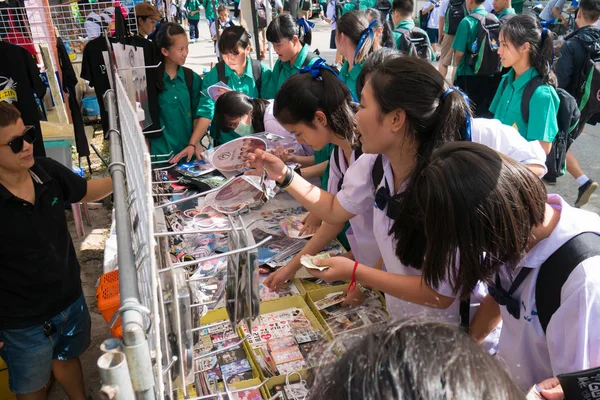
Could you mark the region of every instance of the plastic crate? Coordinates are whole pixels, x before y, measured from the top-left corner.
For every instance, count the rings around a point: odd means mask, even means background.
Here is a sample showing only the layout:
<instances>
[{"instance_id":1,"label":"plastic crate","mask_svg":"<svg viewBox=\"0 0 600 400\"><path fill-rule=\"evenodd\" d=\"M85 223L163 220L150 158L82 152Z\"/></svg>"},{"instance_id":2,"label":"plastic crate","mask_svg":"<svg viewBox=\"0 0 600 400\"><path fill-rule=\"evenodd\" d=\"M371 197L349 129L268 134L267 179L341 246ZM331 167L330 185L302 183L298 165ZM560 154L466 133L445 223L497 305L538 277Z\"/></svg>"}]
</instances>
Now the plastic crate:
<instances>
[{"instance_id":1,"label":"plastic crate","mask_svg":"<svg viewBox=\"0 0 600 400\"><path fill-rule=\"evenodd\" d=\"M120 307L120 297L119 286L118 271L114 271L102 275L100 279L100 283L96 291L96 297L98 305L98 309L103 316L107 324L109 323L116 312ZM113 336L118 338L122 338L122 333L121 318L119 317L114 325L110 330Z\"/></svg>"},{"instance_id":2,"label":"plastic crate","mask_svg":"<svg viewBox=\"0 0 600 400\"><path fill-rule=\"evenodd\" d=\"M47 157L52 159L58 162L66 167L71 170L72 168L72 159L71 148L72 146L70 142L66 140L55 140L46 138L44 141L44 145L46 152Z\"/></svg>"}]
</instances>

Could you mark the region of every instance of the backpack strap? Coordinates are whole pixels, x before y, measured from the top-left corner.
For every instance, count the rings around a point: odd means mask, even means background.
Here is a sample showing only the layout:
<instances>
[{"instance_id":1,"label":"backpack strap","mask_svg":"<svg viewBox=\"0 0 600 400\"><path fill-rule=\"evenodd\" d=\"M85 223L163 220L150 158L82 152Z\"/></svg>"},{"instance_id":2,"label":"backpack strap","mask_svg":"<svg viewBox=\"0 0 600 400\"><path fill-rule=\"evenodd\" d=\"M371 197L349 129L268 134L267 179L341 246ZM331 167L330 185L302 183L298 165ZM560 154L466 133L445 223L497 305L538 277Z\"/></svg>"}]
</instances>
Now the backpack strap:
<instances>
[{"instance_id":1,"label":"backpack strap","mask_svg":"<svg viewBox=\"0 0 600 400\"><path fill-rule=\"evenodd\" d=\"M304 61L302 65L302 67L307 67L309 64L311 60L321 58L320 56L313 52L309 52L306 56Z\"/></svg>"},{"instance_id":2,"label":"backpack strap","mask_svg":"<svg viewBox=\"0 0 600 400\"><path fill-rule=\"evenodd\" d=\"M380 154L379 154L376 159L371 173L374 190L378 190L377 189L383 178L384 174L382 155Z\"/></svg>"},{"instance_id":3,"label":"backpack strap","mask_svg":"<svg viewBox=\"0 0 600 400\"><path fill-rule=\"evenodd\" d=\"M257 90L258 94L258 98L261 98L262 76L262 65L260 60L251 60L251 63L253 76Z\"/></svg>"},{"instance_id":4,"label":"backpack strap","mask_svg":"<svg viewBox=\"0 0 600 400\"><path fill-rule=\"evenodd\" d=\"M217 70L218 80L224 83L224 84L228 85L228 78L225 74L225 65L224 61L219 61L216 65Z\"/></svg>"},{"instance_id":5,"label":"backpack strap","mask_svg":"<svg viewBox=\"0 0 600 400\"><path fill-rule=\"evenodd\" d=\"M185 82L188 90L190 101L190 106L192 110L194 106L193 103L193 90L194 72L190 69L186 67L182 66L183 69Z\"/></svg>"},{"instance_id":6,"label":"backpack strap","mask_svg":"<svg viewBox=\"0 0 600 400\"><path fill-rule=\"evenodd\" d=\"M339 181L338 182L338 192L341 191L344 182L345 174L342 170L341 167L339 155L340 151L341 151L343 155L343 151L340 147L336 147L336 148L333 153L334 163L341 175L341 177ZM359 147L353 150L354 158L356 160L363 154L362 149L362 147Z\"/></svg>"},{"instance_id":7,"label":"backpack strap","mask_svg":"<svg viewBox=\"0 0 600 400\"><path fill-rule=\"evenodd\" d=\"M540 86L544 84L540 76L536 76L531 79L526 85L523 91L523 94L521 100L521 112L524 122L528 123L529 119L530 107L530 102L534 92Z\"/></svg>"},{"instance_id":8,"label":"backpack strap","mask_svg":"<svg viewBox=\"0 0 600 400\"><path fill-rule=\"evenodd\" d=\"M600 235L590 232L584 232L572 238L564 244L549 257L540 267L536 283L535 296L537 311L540 323L545 334L548 325L553 314L557 311L560 306L561 298L561 290L573 270L583 261L594 256L600 255Z\"/></svg>"}]
</instances>

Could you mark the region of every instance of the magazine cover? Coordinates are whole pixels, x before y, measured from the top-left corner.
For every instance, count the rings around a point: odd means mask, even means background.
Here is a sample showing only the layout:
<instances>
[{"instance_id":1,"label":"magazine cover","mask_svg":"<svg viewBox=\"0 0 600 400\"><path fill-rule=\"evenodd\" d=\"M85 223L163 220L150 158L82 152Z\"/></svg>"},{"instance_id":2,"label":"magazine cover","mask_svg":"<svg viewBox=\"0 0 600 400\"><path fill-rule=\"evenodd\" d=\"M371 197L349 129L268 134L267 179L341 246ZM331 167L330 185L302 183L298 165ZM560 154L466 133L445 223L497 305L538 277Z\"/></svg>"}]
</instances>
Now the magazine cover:
<instances>
[{"instance_id":1,"label":"magazine cover","mask_svg":"<svg viewBox=\"0 0 600 400\"><path fill-rule=\"evenodd\" d=\"M216 168L206 160L195 160L193 161L177 165L175 169L179 174L189 177L196 177L201 176L210 172L214 171Z\"/></svg>"},{"instance_id":2,"label":"magazine cover","mask_svg":"<svg viewBox=\"0 0 600 400\"><path fill-rule=\"evenodd\" d=\"M278 261L286 259L295 255L300 252L307 242L303 239L296 239L283 236L272 235L260 229L256 228L252 232L255 241L259 242L268 236L272 236L272 239L258 249L259 251L259 264L266 264L272 261Z\"/></svg>"},{"instance_id":3,"label":"magazine cover","mask_svg":"<svg viewBox=\"0 0 600 400\"><path fill-rule=\"evenodd\" d=\"M267 146L265 141L259 138L247 136L229 142L215 148L212 154L211 159L212 164L219 170L228 172L245 170L245 154L256 149L266 150Z\"/></svg>"},{"instance_id":4,"label":"magazine cover","mask_svg":"<svg viewBox=\"0 0 600 400\"><path fill-rule=\"evenodd\" d=\"M232 90L229 86L224 83L220 81L215 84L211 86L207 89L207 92L210 98L215 102L217 101L220 95L227 92Z\"/></svg>"},{"instance_id":5,"label":"magazine cover","mask_svg":"<svg viewBox=\"0 0 600 400\"><path fill-rule=\"evenodd\" d=\"M257 183L254 182L253 177L247 176L240 176L235 178L221 188L218 192L207 195L206 200L207 204L217 211L226 214L239 212L245 207L262 201L265 195Z\"/></svg>"}]
</instances>

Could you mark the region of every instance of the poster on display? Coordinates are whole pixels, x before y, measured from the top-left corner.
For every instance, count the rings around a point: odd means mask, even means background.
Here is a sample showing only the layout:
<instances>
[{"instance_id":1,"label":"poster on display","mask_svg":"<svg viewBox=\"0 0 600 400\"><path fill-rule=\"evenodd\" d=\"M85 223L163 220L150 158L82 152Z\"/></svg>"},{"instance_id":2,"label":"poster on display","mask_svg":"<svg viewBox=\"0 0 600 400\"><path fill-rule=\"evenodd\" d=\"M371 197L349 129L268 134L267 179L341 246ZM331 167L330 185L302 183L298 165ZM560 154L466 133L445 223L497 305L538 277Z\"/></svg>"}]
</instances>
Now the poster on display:
<instances>
[{"instance_id":1,"label":"poster on display","mask_svg":"<svg viewBox=\"0 0 600 400\"><path fill-rule=\"evenodd\" d=\"M144 53L142 48L128 45L114 44L113 48L117 65L122 82L127 92L132 105L137 110L141 128L144 129L152 125L152 119L150 113L147 86L147 81L145 69L140 67L145 67Z\"/></svg>"},{"instance_id":2,"label":"poster on display","mask_svg":"<svg viewBox=\"0 0 600 400\"><path fill-rule=\"evenodd\" d=\"M227 172L240 171L245 170L245 154L256 149L266 150L267 146L266 142L264 140L254 137L243 137L229 142L216 148L210 160L212 163L218 170Z\"/></svg>"}]
</instances>

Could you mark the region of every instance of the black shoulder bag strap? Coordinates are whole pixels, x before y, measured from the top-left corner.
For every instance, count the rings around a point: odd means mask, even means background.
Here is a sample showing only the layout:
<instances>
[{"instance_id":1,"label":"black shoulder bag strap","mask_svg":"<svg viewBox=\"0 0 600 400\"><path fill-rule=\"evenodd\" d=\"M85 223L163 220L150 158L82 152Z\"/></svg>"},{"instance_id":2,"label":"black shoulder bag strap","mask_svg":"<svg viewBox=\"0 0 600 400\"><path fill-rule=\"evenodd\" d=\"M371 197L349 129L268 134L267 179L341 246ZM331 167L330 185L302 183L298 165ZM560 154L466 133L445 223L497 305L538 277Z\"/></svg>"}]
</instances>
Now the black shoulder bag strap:
<instances>
[{"instance_id":1,"label":"black shoulder bag strap","mask_svg":"<svg viewBox=\"0 0 600 400\"><path fill-rule=\"evenodd\" d=\"M225 63L222 61L221 61L216 64L218 79L220 81L227 85L228 83L228 78L225 74Z\"/></svg>"},{"instance_id":2,"label":"black shoulder bag strap","mask_svg":"<svg viewBox=\"0 0 600 400\"><path fill-rule=\"evenodd\" d=\"M186 67L182 67L184 72L184 77L186 85L188 90L190 101L190 108L192 109L194 108L193 101L193 86L194 74L192 70Z\"/></svg>"},{"instance_id":3,"label":"black shoulder bag strap","mask_svg":"<svg viewBox=\"0 0 600 400\"><path fill-rule=\"evenodd\" d=\"M257 90L258 94L257 98L261 98L262 75L262 68L261 61L257 60L251 60L251 63L253 76Z\"/></svg>"},{"instance_id":4,"label":"black shoulder bag strap","mask_svg":"<svg viewBox=\"0 0 600 400\"><path fill-rule=\"evenodd\" d=\"M564 284L573 270L583 261L594 256L600 255L600 235L590 232L585 232L574 237L564 244L549 257L540 267L539 273L536 283L535 296L537 311L540 323L545 333L552 316L560 307L561 297L561 291Z\"/></svg>"}]
</instances>

